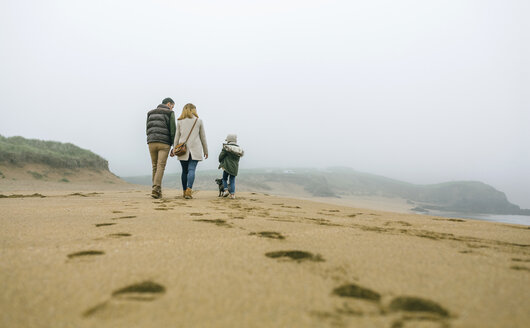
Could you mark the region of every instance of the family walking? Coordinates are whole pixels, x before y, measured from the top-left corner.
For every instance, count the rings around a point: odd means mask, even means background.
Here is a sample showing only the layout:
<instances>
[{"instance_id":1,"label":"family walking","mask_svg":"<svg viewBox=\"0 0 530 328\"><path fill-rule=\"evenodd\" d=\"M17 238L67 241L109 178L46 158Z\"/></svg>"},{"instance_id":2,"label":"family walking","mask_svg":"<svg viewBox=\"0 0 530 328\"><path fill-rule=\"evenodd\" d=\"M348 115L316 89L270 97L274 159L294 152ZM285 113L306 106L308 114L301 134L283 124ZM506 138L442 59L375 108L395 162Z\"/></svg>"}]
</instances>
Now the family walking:
<instances>
[{"instance_id":1,"label":"family walking","mask_svg":"<svg viewBox=\"0 0 530 328\"><path fill-rule=\"evenodd\" d=\"M177 156L182 168L181 179L184 199L191 199L192 195L196 169L199 162L208 158L208 148L203 121L198 116L196 107L192 103L185 104L180 115L176 121L173 110L175 103L171 98L165 98L159 106L147 113L146 129L147 139L152 165L152 198L162 198L162 181L168 156ZM221 196L235 198L235 179L238 173L239 160L244 154L243 150L237 144L237 135L229 134L226 139L219 157L219 168L223 168L223 192Z\"/></svg>"}]
</instances>

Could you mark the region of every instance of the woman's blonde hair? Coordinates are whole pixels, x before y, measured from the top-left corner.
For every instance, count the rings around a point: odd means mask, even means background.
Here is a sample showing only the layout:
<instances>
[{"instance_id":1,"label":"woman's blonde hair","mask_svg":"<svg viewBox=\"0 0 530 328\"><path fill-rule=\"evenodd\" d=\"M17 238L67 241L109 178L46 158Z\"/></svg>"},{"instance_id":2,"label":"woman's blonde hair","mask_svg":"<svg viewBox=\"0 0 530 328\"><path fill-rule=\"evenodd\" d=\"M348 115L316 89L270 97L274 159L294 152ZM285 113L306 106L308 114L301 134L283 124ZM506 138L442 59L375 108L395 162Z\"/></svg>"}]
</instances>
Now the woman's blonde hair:
<instances>
[{"instance_id":1,"label":"woman's blonde hair","mask_svg":"<svg viewBox=\"0 0 530 328\"><path fill-rule=\"evenodd\" d=\"M193 118L193 116L197 117L198 119L198 116L196 108L193 104L189 103L184 106L181 114L178 120L181 120L187 118Z\"/></svg>"}]
</instances>

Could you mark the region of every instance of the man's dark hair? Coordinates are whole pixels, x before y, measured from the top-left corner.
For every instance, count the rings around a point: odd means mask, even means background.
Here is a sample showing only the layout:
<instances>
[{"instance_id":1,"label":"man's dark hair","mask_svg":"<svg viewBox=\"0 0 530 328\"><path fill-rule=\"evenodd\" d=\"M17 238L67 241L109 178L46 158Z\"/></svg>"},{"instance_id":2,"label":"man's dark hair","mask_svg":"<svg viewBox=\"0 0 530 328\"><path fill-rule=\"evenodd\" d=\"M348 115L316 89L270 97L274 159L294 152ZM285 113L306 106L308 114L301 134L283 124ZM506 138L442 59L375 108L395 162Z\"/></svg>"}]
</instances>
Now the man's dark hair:
<instances>
[{"instance_id":1,"label":"man's dark hair","mask_svg":"<svg viewBox=\"0 0 530 328\"><path fill-rule=\"evenodd\" d=\"M168 103L175 104L175 103L172 99L168 97L168 98L163 99L162 104L167 105Z\"/></svg>"}]
</instances>

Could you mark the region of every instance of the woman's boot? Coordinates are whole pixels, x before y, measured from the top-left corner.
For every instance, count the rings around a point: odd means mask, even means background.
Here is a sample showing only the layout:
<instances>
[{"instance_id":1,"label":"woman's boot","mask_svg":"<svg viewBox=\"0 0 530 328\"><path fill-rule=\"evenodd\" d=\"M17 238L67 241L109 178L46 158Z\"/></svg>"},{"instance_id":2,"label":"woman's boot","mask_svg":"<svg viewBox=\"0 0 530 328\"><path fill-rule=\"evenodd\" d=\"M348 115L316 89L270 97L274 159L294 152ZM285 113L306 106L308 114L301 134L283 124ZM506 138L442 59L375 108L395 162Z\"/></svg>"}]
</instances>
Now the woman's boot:
<instances>
[{"instance_id":1,"label":"woman's boot","mask_svg":"<svg viewBox=\"0 0 530 328\"><path fill-rule=\"evenodd\" d=\"M185 199L192 199L192 190L191 188L187 188L185 192Z\"/></svg>"}]
</instances>

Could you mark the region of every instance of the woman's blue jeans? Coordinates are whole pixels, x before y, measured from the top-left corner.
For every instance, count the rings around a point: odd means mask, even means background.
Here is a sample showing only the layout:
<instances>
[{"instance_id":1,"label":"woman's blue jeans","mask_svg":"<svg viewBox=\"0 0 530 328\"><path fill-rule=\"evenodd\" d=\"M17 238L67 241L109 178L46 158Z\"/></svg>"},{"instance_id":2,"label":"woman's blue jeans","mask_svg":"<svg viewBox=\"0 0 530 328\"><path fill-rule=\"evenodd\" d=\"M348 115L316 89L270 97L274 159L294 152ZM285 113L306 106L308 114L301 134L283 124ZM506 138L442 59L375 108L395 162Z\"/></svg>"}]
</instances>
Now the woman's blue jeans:
<instances>
[{"instance_id":1,"label":"woman's blue jeans","mask_svg":"<svg viewBox=\"0 0 530 328\"><path fill-rule=\"evenodd\" d=\"M234 194L235 192L235 176L231 175L225 171L223 171L223 176L222 180L223 182L223 186L225 190L228 189L230 194ZM230 180L230 184L228 188L228 179Z\"/></svg>"},{"instance_id":2,"label":"woman's blue jeans","mask_svg":"<svg viewBox=\"0 0 530 328\"><path fill-rule=\"evenodd\" d=\"M195 172L198 162L198 160L192 160L191 157L191 153L190 156L188 160L186 161L180 161L182 167L182 171L181 178L183 190L185 190L188 188L192 189L195 178Z\"/></svg>"}]
</instances>

